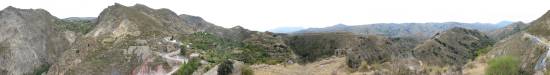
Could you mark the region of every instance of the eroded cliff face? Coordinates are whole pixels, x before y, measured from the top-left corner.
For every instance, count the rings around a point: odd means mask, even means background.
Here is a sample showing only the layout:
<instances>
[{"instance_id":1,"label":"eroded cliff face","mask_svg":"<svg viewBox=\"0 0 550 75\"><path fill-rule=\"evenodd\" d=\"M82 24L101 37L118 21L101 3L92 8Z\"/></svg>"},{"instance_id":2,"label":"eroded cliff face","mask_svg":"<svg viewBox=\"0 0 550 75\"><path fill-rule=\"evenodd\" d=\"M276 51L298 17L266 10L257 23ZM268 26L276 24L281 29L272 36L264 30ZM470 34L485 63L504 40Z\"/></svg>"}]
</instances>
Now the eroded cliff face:
<instances>
[{"instance_id":1,"label":"eroded cliff face","mask_svg":"<svg viewBox=\"0 0 550 75\"><path fill-rule=\"evenodd\" d=\"M58 31L55 27L55 21L59 19L51 15L46 11L42 9L21 9L15 8L10 6L0 11L0 36L0 57L0 66L0 74L7 75L37 74L47 71L49 66L55 63L57 58L59 58L61 52L62 52L68 47L69 43L62 32Z\"/></svg>"}]
</instances>

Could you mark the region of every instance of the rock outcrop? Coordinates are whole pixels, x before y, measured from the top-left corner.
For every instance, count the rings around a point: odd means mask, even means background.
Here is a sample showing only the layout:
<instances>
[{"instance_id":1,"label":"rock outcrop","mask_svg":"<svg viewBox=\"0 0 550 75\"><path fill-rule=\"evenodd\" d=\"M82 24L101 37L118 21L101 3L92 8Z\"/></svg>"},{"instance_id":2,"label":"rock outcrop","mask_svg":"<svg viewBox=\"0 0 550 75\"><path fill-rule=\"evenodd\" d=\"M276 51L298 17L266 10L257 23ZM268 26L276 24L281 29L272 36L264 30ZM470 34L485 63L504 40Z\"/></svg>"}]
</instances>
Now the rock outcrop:
<instances>
[{"instance_id":1,"label":"rock outcrop","mask_svg":"<svg viewBox=\"0 0 550 75\"><path fill-rule=\"evenodd\" d=\"M0 57L0 75L17 75L38 74L47 71L49 66L57 61L56 59L60 57L60 53L61 53L68 47L69 43L62 32L58 31L59 29L55 28L55 23L58 19L50 14L46 11L42 9L20 9L10 6L0 11L0 36Z\"/></svg>"}]
</instances>

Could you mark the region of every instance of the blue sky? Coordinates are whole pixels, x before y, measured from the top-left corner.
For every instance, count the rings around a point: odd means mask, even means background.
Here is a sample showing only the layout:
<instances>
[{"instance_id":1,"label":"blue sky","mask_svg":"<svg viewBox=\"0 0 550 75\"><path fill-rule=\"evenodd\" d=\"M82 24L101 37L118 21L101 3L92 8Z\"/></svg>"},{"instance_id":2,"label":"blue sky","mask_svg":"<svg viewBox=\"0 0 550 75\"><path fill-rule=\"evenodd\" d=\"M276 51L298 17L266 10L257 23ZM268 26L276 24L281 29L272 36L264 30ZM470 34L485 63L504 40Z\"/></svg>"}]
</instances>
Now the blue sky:
<instances>
[{"instance_id":1,"label":"blue sky","mask_svg":"<svg viewBox=\"0 0 550 75\"><path fill-rule=\"evenodd\" d=\"M249 29L262 31L278 27L325 27L341 23L349 25L356 25L378 23L406 23L415 22L419 23L428 22L446 22L450 21L471 23L475 22L490 23L496 23L503 20L529 22L536 19L546 12L550 7L550 0L0 0L0 7L14 6L20 8L40 8L48 10L52 14L60 18L73 17L96 17L104 8L117 2L129 6L133 5L136 3L144 4L153 8L167 8L179 14L186 14L200 16L206 20L213 23L227 28L239 25Z\"/></svg>"}]
</instances>

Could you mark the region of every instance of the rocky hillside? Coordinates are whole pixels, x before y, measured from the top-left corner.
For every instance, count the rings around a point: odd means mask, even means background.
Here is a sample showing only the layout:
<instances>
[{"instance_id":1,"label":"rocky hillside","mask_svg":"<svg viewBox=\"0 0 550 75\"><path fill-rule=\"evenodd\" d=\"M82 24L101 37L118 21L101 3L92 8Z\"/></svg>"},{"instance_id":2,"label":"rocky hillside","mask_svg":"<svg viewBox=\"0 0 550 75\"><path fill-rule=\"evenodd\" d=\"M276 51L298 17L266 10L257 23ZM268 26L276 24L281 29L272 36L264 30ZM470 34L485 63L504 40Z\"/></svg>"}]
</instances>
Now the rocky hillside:
<instances>
[{"instance_id":1,"label":"rocky hillside","mask_svg":"<svg viewBox=\"0 0 550 75\"><path fill-rule=\"evenodd\" d=\"M546 69L550 67L545 65L549 65L549 62L545 60L548 59L548 51L550 47L550 43L548 43L548 37L547 32L550 25L546 22L550 22L549 17L550 12L548 12L542 16L538 19L534 21L524 30L518 32L512 35L497 42L487 54L485 59L489 60L493 60L504 57L510 57L514 59L520 63L514 64L508 64L513 67L517 67L519 69L514 69L515 73L525 75L531 74L538 75L548 74L549 73ZM481 63L486 64L492 65L489 63Z\"/></svg>"},{"instance_id":2,"label":"rocky hillside","mask_svg":"<svg viewBox=\"0 0 550 75\"><path fill-rule=\"evenodd\" d=\"M56 24L57 18L51 15L46 11L42 9L21 9L15 8L10 6L0 11L0 36L0 57L0 66L0 74L11 75L22 75L39 74L43 72L47 71L51 64L55 64L57 58L59 58L61 53L65 51L68 47L69 43L65 34L59 30L62 29L55 28Z\"/></svg>"},{"instance_id":3,"label":"rocky hillside","mask_svg":"<svg viewBox=\"0 0 550 75\"><path fill-rule=\"evenodd\" d=\"M545 38L550 38L550 33L547 33L548 30L550 30L550 25L549 27L550 19L549 21L550 17L550 12L546 12L546 13L536 20L531 23L530 24L532 25L527 28L527 32L531 33L532 34L541 36Z\"/></svg>"},{"instance_id":4,"label":"rocky hillside","mask_svg":"<svg viewBox=\"0 0 550 75\"><path fill-rule=\"evenodd\" d=\"M421 44L414 48L414 55L419 59L428 64L436 65L440 66L457 65L462 65L466 63L476 57L476 51L482 48L490 46L494 41L484 34L476 30L472 30L463 28L452 28L452 29L438 33L430 39L425 41Z\"/></svg>"},{"instance_id":5,"label":"rocky hillside","mask_svg":"<svg viewBox=\"0 0 550 75\"><path fill-rule=\"evenodd\" d=\"M175 60L170 58L178 56L167 55L176 52L180 49L178 43L170 42L172 40L167 38L175 38L182 34L189 33L193 31L184 25L176 14L166 9L152 9L146 6L139 4L129 7L118 4L116 4L107 8L102 12L97 20L96 25L87 33L81 37L76 39L75 43L67 51L63 52L63 56L59 59L60 61L53 65L48 72L49 75L70 74L143 74L163 74L168 73L182 61Z\"/></svg>"},{"instance_id":6,"label":"rocky hillside","mask_svg":"<svg viewBox=\"0 0 550 75\"><path fill-rule=\"evenodd\" d=\"M489 36L496 40L500 40L505 38L516 33L526 30L526 29L529 25L530 24L526 24L522 22L517 22L513 23L502 28L500 28L491 32L488 32L488 36Z\"/></svg>"}]
</instances>

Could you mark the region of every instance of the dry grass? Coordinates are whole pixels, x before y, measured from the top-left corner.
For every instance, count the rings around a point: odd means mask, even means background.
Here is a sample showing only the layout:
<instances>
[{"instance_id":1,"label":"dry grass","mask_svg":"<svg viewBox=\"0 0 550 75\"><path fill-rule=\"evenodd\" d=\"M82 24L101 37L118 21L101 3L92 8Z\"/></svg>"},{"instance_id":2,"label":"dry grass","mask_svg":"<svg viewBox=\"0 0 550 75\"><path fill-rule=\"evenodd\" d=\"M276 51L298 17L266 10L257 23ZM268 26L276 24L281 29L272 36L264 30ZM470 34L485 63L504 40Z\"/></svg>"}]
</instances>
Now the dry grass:
<instances>
[{"instance_id":1,"label":"dry grass","mask_svg":"<svg viewBox=\"0 0 550 75\"><path fill-rule=\"evenodd\" d=\"M343 57L340 57L336 58L330 58L323 60L315 62L310 63L305 65L294 64L284 65L267 65L263 64L259 65L252 65L251 67L254 71L254 75L347 75L351 73L349 73L345 64L345 58Z\"/></svg>"}]
</instances>

